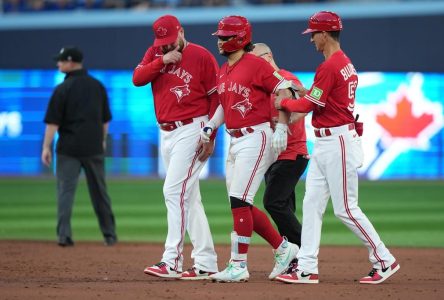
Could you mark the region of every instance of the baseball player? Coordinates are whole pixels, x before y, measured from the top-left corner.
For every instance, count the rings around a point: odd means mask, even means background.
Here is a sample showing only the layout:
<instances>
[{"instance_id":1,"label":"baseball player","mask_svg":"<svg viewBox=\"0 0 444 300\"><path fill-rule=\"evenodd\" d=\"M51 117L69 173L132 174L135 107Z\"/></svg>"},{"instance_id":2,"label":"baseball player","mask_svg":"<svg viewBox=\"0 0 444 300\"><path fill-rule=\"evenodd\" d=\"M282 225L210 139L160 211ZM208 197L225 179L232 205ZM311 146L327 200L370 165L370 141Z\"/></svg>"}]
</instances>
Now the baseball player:
<instances>
[{"instance_id":1,"label":"baseball player","mask_svg":"<svg viewBox=\"0 0 444 300\"><path fill-rule=\"evenodd\" d=\"M265 179L266 187L263 200L265 208L276 224L281 235L287 237L289 242L296 244L300 247L301 243L301 225L295 215L296 208L295 187L306 168L308 163L308 153L306 143L305 123L304 118L306 114L293 113L292 119L288 131L288 137L286 150L281 153L277 159L269 168L265 174ZM292 80L298 87L303 85L296 76L289 72L278 67L273 57L273 54L269 46L263 43L255 43L252 53L268 62L279 74L287 80ZM271 103L272 125L278 121L278 112L274 106L275 95L271 94Z\"/></svg>"},{"instance_id":2,"label":"baseball player","mask_svg":"<svg viewBox=\"0 0 444 300\"><path fill-rule=\"evenodd\" d=\"M350 60L340 48L339 36L342 29L341 19L335 12L321 11L310 17L307 28L302 34L311 33L311 41L326 60L317 68L313 84L310 90L301 92L302 98L295 101L278 97L275 103L276 108L305 113L313 111L312 124L314 126L316 139L306 182L306 192L303 204L302 246L297 256L299 265L292 273L281 275L275 279L290 283L319 283L317 254L318 256L321 236L322 218L330 196L332 200L335 215L364 243L368 250L372 269L368 275L359 280L363 284L380 284L399 270L400 266L381 240L378 234L358 205L358 180L357 169L363 164L363 152L360 136L362 132L356 128L353 112L355 104L355 93L358 82L357 72Z\"/></svg>"},{"instance_id":3,"label":"baseball player","mask_svg":"<svg viewBox=\"0 0 444 300\"><path fill-rule=\"evenodd\" d=\"M184 30L176 17L171 15L163 15L152 24L155 37L154 43L146 52L142 60L134 70L133 79L134 86L143 86L151 82L156 116L160 128L161 144L161 152L166 170L166 176L163 189L167 210L168 232L165 244L165 249L160 263L147 267L143 272L153 276L191 280L208 279L209 275L218 271L216 254L209 226L201 200L199 188L199 174L206 160L215 147L212 139L202 147L198 147L200 139L200 131L218 104L216 85L218 66L216 61L209 51L198 45L188 42L185 38ZM185 230L189 235L194 248L190 256L195 259L193 267L182 273Z\"/></svg>"},{"instance_id":4,"label":"baseball player","mask_svg":"<svg viewBox=\"0 0 444 300\"><path fill-rule=\"evenodd\" d=\"M277 157L271 146L273 140L274 148L279 152L285 148L286 134L274 134L270 126L270 94L277 92L282 95L292 96L288 88L290 84L265 61L248 52L253 48L251 26L247 19L241 16L228 16L221 19L218 25L218 30L214 33L218 38L218 48L220 54L227 57L227 62L221 67L218 77L218 91L220 104L213 117L206 125L201 134L204 141L208 141L212 132L224 122L231 137L229 151L226 164L226 181L233 219L234 229L231 235L231 258L226 269L210 276L214 281L225 282L235 282L248 281L249 277L247 266L247 254L253 230L262 237L273 247L275 255L275 266L268 278L273 279L278 275L287 270L290 263L296 256L299 247L289 242L274 229L266 214L253 205L254 197L266 171Z\"/></svg>"}]
</instances>

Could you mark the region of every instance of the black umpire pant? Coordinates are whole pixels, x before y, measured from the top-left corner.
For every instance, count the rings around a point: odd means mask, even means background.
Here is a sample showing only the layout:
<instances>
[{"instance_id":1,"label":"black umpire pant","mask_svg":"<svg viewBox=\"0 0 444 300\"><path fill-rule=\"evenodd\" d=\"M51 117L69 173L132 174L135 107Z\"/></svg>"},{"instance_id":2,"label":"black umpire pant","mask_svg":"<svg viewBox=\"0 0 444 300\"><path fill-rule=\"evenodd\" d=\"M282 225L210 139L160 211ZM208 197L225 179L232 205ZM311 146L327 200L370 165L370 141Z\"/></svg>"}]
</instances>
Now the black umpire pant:
<instances>
[{"instance_id":1,"label":"black umpire pant","mask_svg":"<svg viewBox=\"0 0 444 300\"><path fill-rule=\"evenodd\" d=\"M302 155L297 155L296 160L278 160L270 166L265 175L265 179L266 187L263 200L265 208L272 218L277 226L279 232L282 236L286 236L289 242L296 244L301 247L301 225L295 214L296 210L296 204L295 187L306 168L309 160Z\"/></svg>"},{"instance_id":2,"label":"black umpire pant","mask_svg":"<svg viewBox=\"0 0 444 300\"><path fill-rule=\"evenodd\" d=\"M71 219L73 203L81 168L84 169L90 196L101 230L105 239L112 239L117 240L115 229L115 221L111 206L111 201L106 189L104 162L104 155L100 155L81 158L58 154L56 167L58 206L58 212L57 233L59 242L65 242L67 238L72 238L71 223Z\"/></svg>"}]
</instances>

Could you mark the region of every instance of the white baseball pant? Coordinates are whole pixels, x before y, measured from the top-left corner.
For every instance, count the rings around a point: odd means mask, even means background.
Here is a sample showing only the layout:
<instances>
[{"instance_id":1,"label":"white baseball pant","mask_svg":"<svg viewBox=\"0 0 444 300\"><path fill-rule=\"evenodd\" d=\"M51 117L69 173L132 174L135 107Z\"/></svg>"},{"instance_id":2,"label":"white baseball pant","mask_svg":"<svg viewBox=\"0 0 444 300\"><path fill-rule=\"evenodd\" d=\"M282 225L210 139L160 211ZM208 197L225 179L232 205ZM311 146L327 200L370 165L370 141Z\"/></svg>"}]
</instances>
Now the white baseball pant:
<instances>
[{"instance_id":1,"label":"white baseball pant","mask_svg":"<svg viewBox=\"0 0 444 300\"><path fill-rule=\"evenodd\" d=\"M193 123L180 127L170 132L161 130L161 150L166 172L166 176L163 189L167 211L168 231L162 261L166 263L172 268L178 271L182 271L183 265L183 248L186 230L194 247L191 256L194 260L194 266L199 269L211 272L218 272L217 258L207 218L201 200L199 185L199 175L205 163L198 160L197 146L200 138L200 130L208 121L208 117L195 118Z\"/></svg>"},{"instance_id":2,"label":"white baseball pant","mask_svg":"<svg viewBox=\"0 0 444 300\"><path fill-rule=\"evenodd\" d=\"M339 218L364 244L367 248L369 253L369 259L374 268L380 269L390 266L395 260L380 238L373 226L358 205L358 176L357 169L363 165L363 151L360 138L354 129L350 130L347 125L329 128L332 135L320 137L316 139L313 153L311 157L306 182L306 191L303 203L303 222L301 244L301 248L298 254L298 269L308 273L318 274L318 256L321 237L322 220L328 201L331 196L335 216Z\"/></svg>"},{"instance_id":3,"label":"white baseball pant","mask_svg":"<svg viewBox=\"0 0 444 300\"><path fill-rule=\"evenodd\" d=\"M277 155L271 147L271 141L273 132L268 122L253 126L249 126L254 129L254 131L239 138L231 137L230 145L226 163L226 182L228 195L245 201L253 205L255 195L260 186L266 172L269 167L276 159Z\"/></svg>"}]
</instances>

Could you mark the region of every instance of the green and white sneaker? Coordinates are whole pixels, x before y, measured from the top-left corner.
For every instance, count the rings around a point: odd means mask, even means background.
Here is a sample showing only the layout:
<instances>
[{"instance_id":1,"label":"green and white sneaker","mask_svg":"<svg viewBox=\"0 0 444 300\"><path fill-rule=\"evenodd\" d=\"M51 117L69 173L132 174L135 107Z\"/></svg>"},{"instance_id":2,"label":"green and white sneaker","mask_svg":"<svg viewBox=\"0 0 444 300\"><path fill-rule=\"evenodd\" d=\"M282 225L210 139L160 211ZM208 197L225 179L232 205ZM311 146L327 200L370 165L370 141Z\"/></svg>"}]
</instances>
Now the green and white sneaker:
<instances>
[{"instance_id":1,"label":"green and white sneaker","mask_svg":"<svg viewBox=\"0 0 444 300\"><path fill-rule=\"evenodd\" d=\"M249 273L247 269L247 261L236 261L230 260L228 264L227 263L227 268L220 272L213 274L209 276L214 282L245 282L249 280Z\"/></svg>"},{"instance_id":2,"label":"green and white sneaker","mask_svg":"<svg viewBox=\"0 0 444 300\"><path fill-rule=\"evenodd\" d=\"M294 259L296 259L296 256L300 248L295 244L291 243L285 238L277 250L273 250L275 258L275 264L273 269L269 276L269 279L272 280L276 278L277 276L282 274L287 271L289 266Z\"/></svg>"}]
</instances>

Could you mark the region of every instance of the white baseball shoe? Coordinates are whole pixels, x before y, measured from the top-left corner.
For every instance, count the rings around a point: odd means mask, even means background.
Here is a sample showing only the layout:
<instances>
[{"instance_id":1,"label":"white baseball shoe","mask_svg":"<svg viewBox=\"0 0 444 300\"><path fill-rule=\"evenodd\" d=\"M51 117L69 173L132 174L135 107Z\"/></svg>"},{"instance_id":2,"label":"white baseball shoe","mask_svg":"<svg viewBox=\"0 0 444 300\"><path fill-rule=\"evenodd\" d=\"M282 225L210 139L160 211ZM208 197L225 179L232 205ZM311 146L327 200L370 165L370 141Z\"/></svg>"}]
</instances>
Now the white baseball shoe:
<instances>
[{"instance_id":1,"label":"white baseball shoe","mask_svg":"<svg viewBox=\"0 0 444 300\"><path fill-rule=\"evenodd\" d=\"M144 273L150 275L165 278L180 278L181 276L181 272L176 271L170 267L164 262L161 262L151 266L145 268Z\"/></svg>"},{"instance_id":2,"label":"white baseball shoe","mask_svg":"<svg viewBox=\"0 0 444 300\"><path fill-rule=\"evenodd\" d=\"M362 278L360 281L361 284L377 284L381 283L397 272L400 268L400 265L395 261L392 265L384 269L377 269L373 268L368 275L368 276Z\"/></svg>"},{"instance_id":3,"label":"white baseball shoe","mask_svg":"<svg viewBox=\"0 0 444 300\"><path fill-rule=\"evenodd\" d=\"M189 269L181 274L181 278L179 279L186 280L206 280L210 279L210 275L215 274L215 272L209 272L201 270L195 267L193 267Z\"/></svg>"},{"instance_id":4,"label":"white baseball shoe","mask_svg":"<svg viewBox=\"0 0 444 300\"><path fill-rule=\"evenodd\" d=\"M247 261L235 261L231 260L228 264L226 269L220 272L213 274L209 276L214 282L245 282L249 280L249 273L247 269Z\"/></svg>"},{"instance_id":5,"label":"white baseball shoe","mask_svg":"<svg viewBox=\"0 0 444 300\"><path fill-rule=\"evenodd\" d=\"M285 273L288 269L291 263L295 258L300 248L295 244L288 242L285 237L278 249L274 250L275 260L275 264L273 269L269 276L270 281L274 279L279 275Z\"/></svg>"},{"instance_id":6,"label":"white baseball shoe","mask_svg":"<svg viewBox=\"0 0 444 300\"><path fill-rule=\"evenodd\" d=\"M319 278L318 274L308 273L306 273L300 270L297 269L292 272L288 274L286 274L278 275L275 279L275 280L287 283L304 284L318 284L319 282Z\"/></svg>"}]
</instances>

